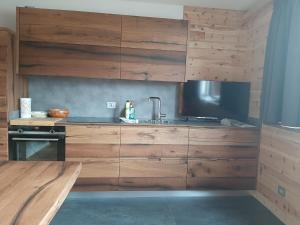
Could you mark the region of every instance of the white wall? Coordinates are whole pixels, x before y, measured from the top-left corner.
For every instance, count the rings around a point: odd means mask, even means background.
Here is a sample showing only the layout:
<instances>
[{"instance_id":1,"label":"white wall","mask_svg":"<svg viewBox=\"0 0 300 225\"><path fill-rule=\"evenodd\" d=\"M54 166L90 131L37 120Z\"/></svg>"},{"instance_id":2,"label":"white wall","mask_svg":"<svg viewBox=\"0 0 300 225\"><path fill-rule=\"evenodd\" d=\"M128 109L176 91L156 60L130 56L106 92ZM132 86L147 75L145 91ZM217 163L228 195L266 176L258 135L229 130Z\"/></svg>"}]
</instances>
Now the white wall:
<instances>
[{"instance_id":1,"label":"white wall","mask_svg":"<svg viewBox=\"0 0 300 225\"><path fill-rule=\"evenodd\" d=\"M183 6L177 5L171 5L155 3L149 3L129 1L113 0L0 0L0 26L8 27L13 30L15 30L16 22L16 7L30 6L40 8L58 9L71 10L83 11L96 12L118 14L128 15L145 16L166 18L181 19L183 18Z\"/></svg>"}]
</instances>

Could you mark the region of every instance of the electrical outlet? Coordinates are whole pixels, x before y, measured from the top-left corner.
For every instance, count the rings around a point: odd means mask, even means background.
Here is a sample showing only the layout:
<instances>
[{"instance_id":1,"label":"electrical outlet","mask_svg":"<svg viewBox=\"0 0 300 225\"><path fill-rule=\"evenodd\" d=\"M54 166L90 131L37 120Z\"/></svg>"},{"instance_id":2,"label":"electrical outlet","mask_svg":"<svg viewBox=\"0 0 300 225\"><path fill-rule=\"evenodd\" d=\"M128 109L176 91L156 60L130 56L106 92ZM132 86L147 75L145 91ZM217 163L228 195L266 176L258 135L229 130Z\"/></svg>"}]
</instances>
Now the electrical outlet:
<instances>
[{"instance_id":1,"label":"electrical outlet","mask_svg":"<svg viewBox=\"0 0 300 225\"><path fill-rule=\"evenodd\" d=\"M278 194L282 197L285 197L286 195L286 189L283 187L279 185L278 186L278 191L277 189Z\"/></svg>"},{"instance_id":2,"label":"electrical outlet","mask_svg":"<svg viewBox=\"0 0 300 225\"><path fill-rule=\"evenodd\" d=\"M110 109L115 109L116 107L116 102L107 102L107 108Z\"/></svg>"}]
</instances>

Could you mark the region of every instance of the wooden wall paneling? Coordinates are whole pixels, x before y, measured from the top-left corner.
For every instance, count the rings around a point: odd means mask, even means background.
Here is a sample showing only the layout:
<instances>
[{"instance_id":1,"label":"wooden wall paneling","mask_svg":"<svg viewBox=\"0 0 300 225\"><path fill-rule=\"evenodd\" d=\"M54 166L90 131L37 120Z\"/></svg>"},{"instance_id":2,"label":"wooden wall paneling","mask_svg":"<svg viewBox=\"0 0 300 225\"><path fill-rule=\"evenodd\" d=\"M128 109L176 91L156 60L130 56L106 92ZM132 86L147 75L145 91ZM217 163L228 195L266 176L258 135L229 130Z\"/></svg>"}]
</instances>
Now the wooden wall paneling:
<instances>
[{"instance_id":1,"label":"wooden wall paneling","mask_svg":"<svg viewBox=\"0 0 300 225\"><path fill-rule=\"evenodd\" d=\"M160 81L179 82L183 82L185 76L186 52L180 51L171 51L153 50L143 49L121 48L121 79L136 80L149 80Z\"/></svg>"},{"instance_id":2,"label":"wooden wall paneling","mask_svg":"<svg viewBox=\"0 0 300 225\"><path fill-rule=\"evenodd\" d=\"M257 190L256 194L254 196L259 200L284 222L286 225L294 225L299 224L300 216L300 208L298 203L300 200L299 190L300 186L300 178L299 174L300 168L300 133L294 130L290 130L278 127L264 125L262 129L260 149L259 168ZM278 191L282 188L281 195Z\"/></svg>"},{"instance_id":3,"label":"wooden wall paneling","mask_svg":"<svg viewBox=\"0 0 300 225\"><path fill-rule=\"evenodd\" d=\"M246 73L247 57L247 43L245 38L246 34L246 30L242 26L242 20L245 12L241 11L217 9L212 9L186 6L184 9L184 18L189 21L187 56L186 73L186 80L201 80L199 79L213 80L247 81Z\"/></svg>"},{"instance_id":4,"label":"wooden wall paneling","mask_svg":"<svg viewBox=\"0 0 300 225\"><path fill-rule=\"evenodd\" d=\"M120 78L120 47L91 46L83 45L59 44L38 42L20 42L20 75L41 75L85 77L99 78L118 79Z\"/></svg>"},{"instance_id":5,"label":"wooden wall paneling","mask_svg":"<svg viewBox=\"0 0 300 225\"><path fill-rule=\"evenodd\" d=\"M48 42L54 43L73 44L120 47L121 35L121 16L117 15L82 12L57 10L30 8L19 8L20 32L20 40L23 41Z\"/></svg>"},{"instance_id":6,"label":"wooden wall paneling","mask_svg":"<svg viewBox=\"0 0 300 225\"><path fill-rule=\"evenodd\" d=\"M262 7L248 11L244 16L243 21L243 28L247 29L247 33L246 40L248 44L248 53L247 51L249 62L248 60L247 75L247 79L251 81L251 89L250 106L250 110L249 115L254 118L260 118L260 100L262 88L263 74L264 68L265 54L268 34L273 10L272 3L268 3Z\"/></svg>"},{"instance_id":7,"label":"wooden wall paneling","mask_svg":"<svg viewBox=\"0 0 300 225\"><path fill-rule=\"evenodd\" d=\"M188 145L188 127L163 127L141 126L137 127L131 126L122 126L121 129L121 144L160 144L183 145Z\"/></svg>"},{"instance_id":8,"label":"wooden wall paneling","mask_svg":"<svg viewBox=\"0 0 300 225\"><path fill-rule=\"evenodd\" d=\"M163 50L181 51L185 52L187 43L187 31L188 25L187 21L182 20L178 20L155 18L140 17L130 16L122 16L122 39L121 46L127 48L131 48Z\"/></svg>"}]
</instances>

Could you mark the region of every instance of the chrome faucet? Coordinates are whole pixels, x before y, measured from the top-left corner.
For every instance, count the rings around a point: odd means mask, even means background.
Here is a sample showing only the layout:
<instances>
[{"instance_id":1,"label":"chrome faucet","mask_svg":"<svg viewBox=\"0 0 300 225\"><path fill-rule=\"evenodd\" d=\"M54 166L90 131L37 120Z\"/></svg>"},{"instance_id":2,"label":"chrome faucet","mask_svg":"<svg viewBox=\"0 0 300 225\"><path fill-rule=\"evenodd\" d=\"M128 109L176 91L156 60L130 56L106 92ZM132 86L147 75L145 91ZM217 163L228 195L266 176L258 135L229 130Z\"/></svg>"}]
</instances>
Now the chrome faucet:
<instances>
[{"instance_id":1,"label":"chrome faucet","mask_svg":"<svg viewBox=\"0 0 300 225\"><path fill-rule=\"evenodd\" d=\"M154 103L156 99L157 101L158 99L158 111L156 116L154 113L153 119L156 120L161 120L161 119L166 117L166 114L161 113L161 99L158 97L149 97L149 102L153 101L152 102ZM153 113L154 111L154 104L153 105Z\"/></svg>"}]
</instances>

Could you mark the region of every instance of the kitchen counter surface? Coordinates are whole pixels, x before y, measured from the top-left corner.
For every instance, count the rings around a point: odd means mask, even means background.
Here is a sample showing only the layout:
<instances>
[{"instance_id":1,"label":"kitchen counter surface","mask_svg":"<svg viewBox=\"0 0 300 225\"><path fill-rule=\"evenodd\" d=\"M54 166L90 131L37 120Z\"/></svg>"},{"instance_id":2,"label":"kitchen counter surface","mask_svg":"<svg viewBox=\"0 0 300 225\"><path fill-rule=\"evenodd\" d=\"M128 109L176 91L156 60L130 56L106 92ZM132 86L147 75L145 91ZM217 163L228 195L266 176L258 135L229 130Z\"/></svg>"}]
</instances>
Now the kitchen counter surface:
<instances>
[{"instance_id":1,"label":"kitchen counter surface","mask_svg":"<svg viewBox=\"0 0 300 225\"><path fill-rule=\"evenodd\" d=\"M189 120L188 121L184 120L167 120L167 122L155 124L150 122L146 120L142 120L138 122L140 123L134 124L126 123L122 122L118 119L103 118L93 117L71 117L64 119L57 122L56 125L102 125L135 126L174 126L195 127L229 127L224 125L223 125L218 122L213 121ZM247 128L257 128L254 126L249 126L249 124ZM231 128L235 126L230 126Z\"/></svg>"},{"instance_id":2,"label":"kitchen counter surface","mask_svg":"<svg viewBox=\"0 0 300 225\"><path fill-rule=\"evenodd\" d=\"M71 189L79 174L81 169L81 164L72 162L36 162L6 161L0 161L0 225L44 225L49 224L52 219L62 204Z\"/></svg>"}]
</instances>

